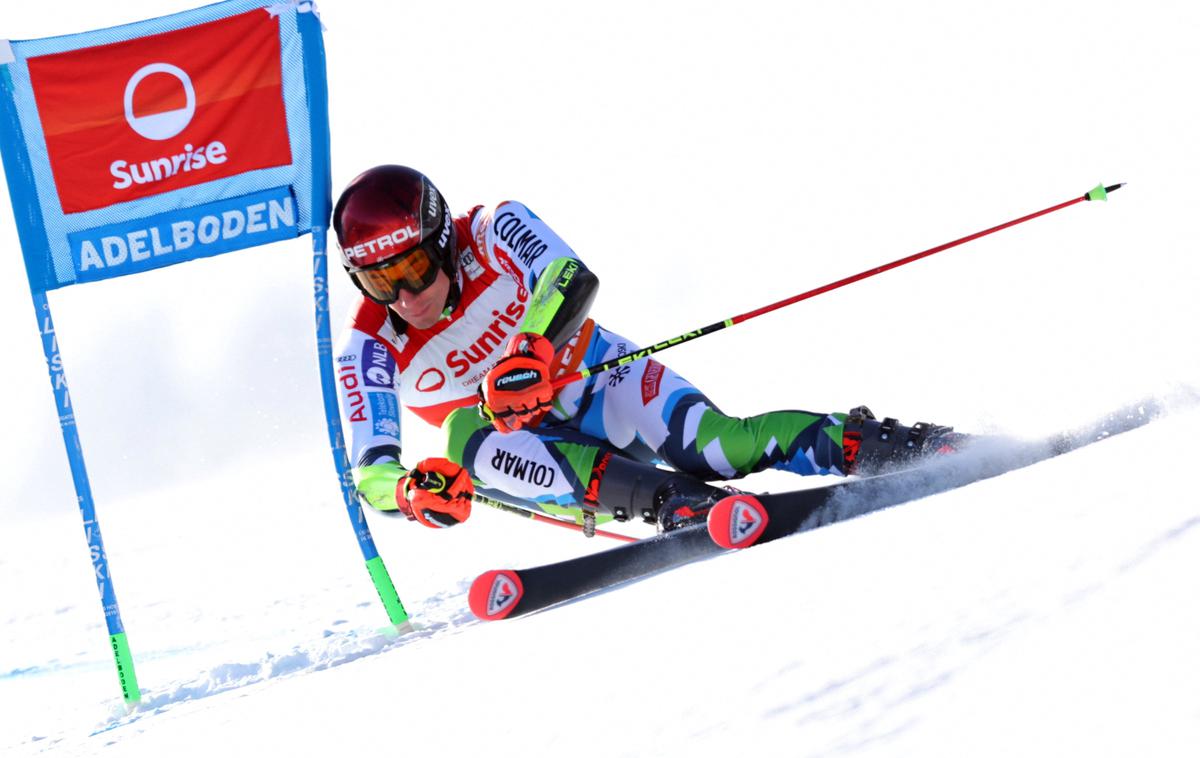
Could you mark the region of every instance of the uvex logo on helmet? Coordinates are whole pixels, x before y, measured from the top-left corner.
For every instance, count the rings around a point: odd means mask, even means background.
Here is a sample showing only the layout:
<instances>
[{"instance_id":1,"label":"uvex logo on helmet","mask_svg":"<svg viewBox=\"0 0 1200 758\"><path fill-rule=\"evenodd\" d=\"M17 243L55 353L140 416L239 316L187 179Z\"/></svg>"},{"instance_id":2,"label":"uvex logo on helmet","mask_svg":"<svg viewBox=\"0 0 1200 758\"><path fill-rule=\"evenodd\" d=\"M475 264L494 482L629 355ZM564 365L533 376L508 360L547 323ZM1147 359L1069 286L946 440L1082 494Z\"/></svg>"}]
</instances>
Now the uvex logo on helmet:
<instances>
[{"instance_id":1,"label":"uvex logo on helmet","mask_svg":"<svg viewBox=\"0 0 1200 758\"><path fill-rule=\"evenodd\" d=\"M426 204L425 214L427 219L432 223L436 223L441 214L438 201L438 194L433 188L428 181L422 181L422 190Z\"/></svg>"},{"instance_id":2,"label":"uvex logo on helmet","mask_svg":"<svg viewBox=\"0 0 1200 758\"><path fill-rule=\"evenodd\" d=\"M523 389L526 385L531 383L541 377L541 373L533 370L527 370L520 373L508 374L496 379L494 383L497 388L515 385L517 389Z\"/></svg>"},{"instance_id":3,"label":"uvex logo on helmet","mask_svg":"<svg viewBox=\"0 0 1200 758\"><path fill-rule=\"evenodd\" d=\"M452 226L452 219L448 208L443 208L443 219L442 228L439 236L438 245L440 249L446 249L449 245Z\"/></svg>"},{"instance_id":4,"label":"uvex logo on helmet","mask_svg":"<svg viewBox=\"0 0 1200 758\"><path fill-rule=\"evenodd\" d=\"M405 226L361 243L343 248L343 252L347 260L356 261L364 258L373 257L387 249L394 248L397 253L416 244L420 241L420 231L411 226Z\"/></svg>"},{"instance_id":5,"label":"uvex logo on helmet","mask_svg":"<svg viewBox=\"0 0 1200 758\"><path fill-rule=\"evenodd\" d=\"M424 201L423 224L426 230L431 234L434 229L440 227L437 243L438 249L451 253L447 249L449 245L452 231L452 218L449 208L440 199L439 193L428 181L422 180L422 192Z\"/></svg>"}]
</instances>

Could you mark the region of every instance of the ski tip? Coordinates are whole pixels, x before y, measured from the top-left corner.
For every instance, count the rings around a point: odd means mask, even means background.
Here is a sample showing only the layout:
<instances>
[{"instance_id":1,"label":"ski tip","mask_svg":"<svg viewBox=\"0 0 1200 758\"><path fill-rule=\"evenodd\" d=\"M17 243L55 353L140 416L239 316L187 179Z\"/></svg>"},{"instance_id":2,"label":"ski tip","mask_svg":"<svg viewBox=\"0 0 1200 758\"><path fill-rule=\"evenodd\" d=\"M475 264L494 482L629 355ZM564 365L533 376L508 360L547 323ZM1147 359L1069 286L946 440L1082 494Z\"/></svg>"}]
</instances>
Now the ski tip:
<instances>
[{"instance_id":1,"label":"ski tip","mask_svg":"<svg viewBox=\"0 0 1200 758\"><path fill-rule=\"evenodd\" d=\"M756 543L762 535L767 526L769 519L766 510L757 498L746 494L737 494L723 499L714 505L708 515L707 525L710 537L718 545L726 549L743 549Z\"/></svg>"},{"instance_id":2,"label":"ski tip","mask_svg":"<svg viewBox=\"0 0 1200 758\"><path fill-rule=\"evenodd\" d=\"M499 620L508 616L518 605L524 593L524 588L517 572L510 570L492 570L482 574L475 579L469 592L469 605L472 612L479 619L485 621Z\"/></svg>"}]
</instances>

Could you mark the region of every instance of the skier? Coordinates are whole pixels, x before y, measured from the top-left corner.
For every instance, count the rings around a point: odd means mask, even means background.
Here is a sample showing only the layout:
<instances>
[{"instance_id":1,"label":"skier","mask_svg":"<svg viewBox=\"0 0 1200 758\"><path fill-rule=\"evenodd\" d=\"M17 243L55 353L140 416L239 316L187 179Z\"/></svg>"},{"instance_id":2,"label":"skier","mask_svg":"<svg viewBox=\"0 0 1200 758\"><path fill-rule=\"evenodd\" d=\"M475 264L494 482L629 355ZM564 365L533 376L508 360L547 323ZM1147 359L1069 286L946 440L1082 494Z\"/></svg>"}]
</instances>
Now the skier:
<instances>
[{"instance_id":1,"label":"skier","mask_svg":"<svg viewBox=\"0 0 1200 758\"><path fill-rule=\"evenodd\" d=\"M905 428L892 419L877 420L864 406L847 413L772 412L744 419L723 414L701 391L662 363L648 357L554 390L553 378L638 350L634 343L603 328L588 316L599 282L568 245L527 207L511 200L455 217L430 180L409 167L386 165L370 169L350 182L335 205L333 222L345 268L363 296L354 305L335 352L340 401L358 493L366 504L439 529L467 520L476 484L493 497L532 505L549 514L573 517L589 533L598 521L640 518L665 531L698 521L729 491L709 484L773 467L804 475L861 473L954 447L959 438L950 428L922 423ZM400 404L431 424L442 426L447 442L446 457L425 458L409 470L401 463Z\"/></svg>"}]
</instances>

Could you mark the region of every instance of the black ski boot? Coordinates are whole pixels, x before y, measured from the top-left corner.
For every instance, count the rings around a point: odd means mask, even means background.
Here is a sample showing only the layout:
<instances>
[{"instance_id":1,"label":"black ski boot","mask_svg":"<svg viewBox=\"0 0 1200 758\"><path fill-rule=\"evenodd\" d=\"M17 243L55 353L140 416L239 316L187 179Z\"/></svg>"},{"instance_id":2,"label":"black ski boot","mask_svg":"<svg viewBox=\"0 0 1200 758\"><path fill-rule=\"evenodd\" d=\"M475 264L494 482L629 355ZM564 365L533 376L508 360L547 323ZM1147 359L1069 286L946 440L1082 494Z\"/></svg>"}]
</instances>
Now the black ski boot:
<instances>
[{"instance_id":1,"label":"black ski boot","mask_svg":"<svg viewBox=\"0 0 1200 758\"><path fill-rule=\"evenodd\" d=\"M846 474L871 475L912 465L920 459L931 456L956 453L970 439L969 435L954 432L953 427L923 422L919 422L908 427L902 425L895 419L886 417L880 422L866 406L860 406L849 411L842 440Z\"/></svg>"},{"instance_id":2,"label":"black ski boot","mask_svg":"<svg viewBox=\"0 0 1200 758\"><path fill-rule=\"evenodd\" d=\"M659 532L669 532L683 527L706 522L708 513L717 502L730 494L730 491L710 485L686 475L677 475L663 482L655 492L654 501Z\"/></svg>"},{"instance_id":3,"label":"black ski boot","mask_svg":"<svg viewBox=\"0 0 1200 758\"><path fill-rule=\"evenodd\" d=\"M622 522L639 517L647 523L657 525L660 532L671 531L687 525L704 522L711 507L731 492L708 484L688 475L662 469L647 463L627 459L617 455L611 455L605 462L602 476L597 487L600 510L610 513L616 521Z\"/></svg>"}]
</instances>

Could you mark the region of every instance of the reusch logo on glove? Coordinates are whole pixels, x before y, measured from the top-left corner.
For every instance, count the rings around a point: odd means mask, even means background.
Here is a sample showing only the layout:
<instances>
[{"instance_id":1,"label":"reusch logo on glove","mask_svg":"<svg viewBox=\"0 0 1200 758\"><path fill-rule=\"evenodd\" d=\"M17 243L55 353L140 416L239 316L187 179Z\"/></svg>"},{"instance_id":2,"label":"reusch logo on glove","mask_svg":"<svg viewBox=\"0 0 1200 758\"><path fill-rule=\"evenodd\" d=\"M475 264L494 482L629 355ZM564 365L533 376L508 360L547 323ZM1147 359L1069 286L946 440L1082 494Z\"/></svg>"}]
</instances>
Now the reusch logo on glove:
<instances>
[{"instance_id":1,"label":"reusch logo on glove","mask_svg":"<svg viewBox=\"0 0 1200 758\"><path fill-rule=\"evenodd\" d=\"M508 374L502 376L495 381L495 387L498 389L510 390L515 389L523 389L537 382L542 376L540 372L532 370L528 370L520 373Z\"/></svg>"}]
</instances>

